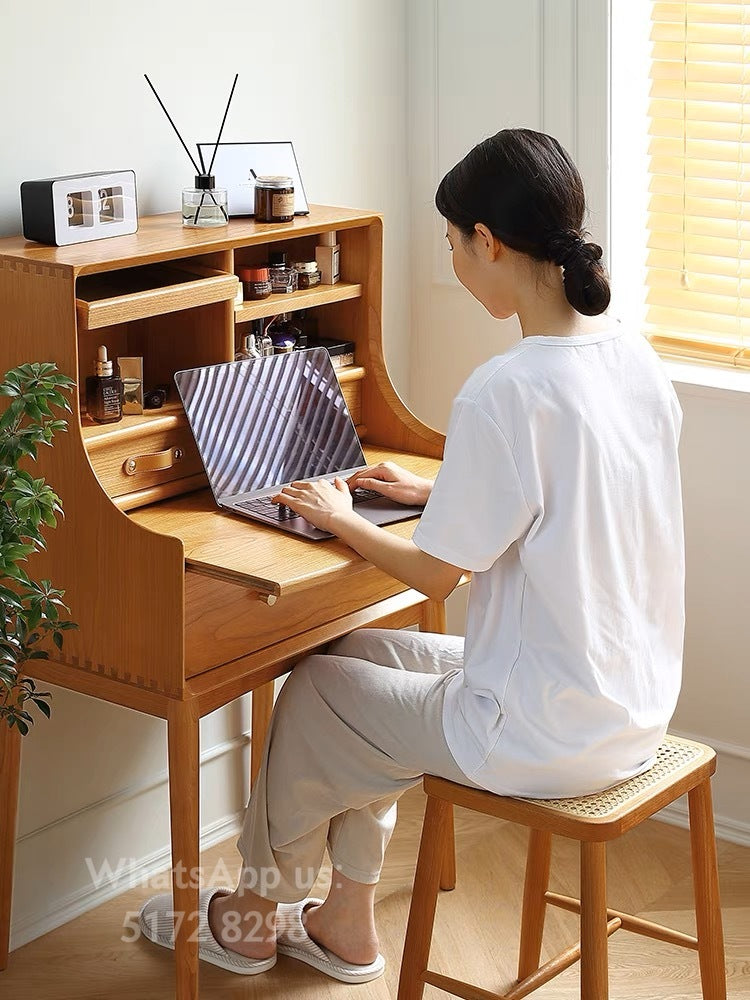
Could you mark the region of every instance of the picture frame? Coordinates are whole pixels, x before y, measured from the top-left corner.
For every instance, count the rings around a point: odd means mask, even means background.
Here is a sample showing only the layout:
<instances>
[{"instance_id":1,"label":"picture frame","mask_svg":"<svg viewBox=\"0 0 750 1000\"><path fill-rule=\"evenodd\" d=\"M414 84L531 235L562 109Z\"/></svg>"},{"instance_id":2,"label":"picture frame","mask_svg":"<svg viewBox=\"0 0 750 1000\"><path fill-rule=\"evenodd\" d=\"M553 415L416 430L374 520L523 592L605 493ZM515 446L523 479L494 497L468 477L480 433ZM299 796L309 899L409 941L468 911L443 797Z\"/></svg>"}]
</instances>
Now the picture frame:
<instances>
[{"instance_id":1,"label":"picture frame","mask_svg":"<svg viewBox=\"0 0 750 1000\"><path fill-rule=\"evenodd\" d=\"M292 141L274 142L223 142L218 144L212 172L216 179L216 187L227 189L229 217L254 216L254 181L252 171L257 175L283 175L292 177L294 186L294 215L309 215L309 209ZM198 143L198 149L208 165L213 152L214 143Z\"/></svg>"}]
</instances>

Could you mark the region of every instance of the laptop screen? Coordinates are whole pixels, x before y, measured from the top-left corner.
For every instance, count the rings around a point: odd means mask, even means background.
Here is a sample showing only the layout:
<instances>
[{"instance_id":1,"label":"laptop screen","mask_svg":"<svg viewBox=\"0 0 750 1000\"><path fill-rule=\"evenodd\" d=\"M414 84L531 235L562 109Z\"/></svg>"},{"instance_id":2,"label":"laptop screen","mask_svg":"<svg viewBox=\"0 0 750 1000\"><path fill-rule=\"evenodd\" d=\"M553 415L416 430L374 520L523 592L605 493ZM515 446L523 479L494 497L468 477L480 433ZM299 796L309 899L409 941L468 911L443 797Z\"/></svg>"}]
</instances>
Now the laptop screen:
<instances>
[{"instance_id":1,"label":"laptop screen","mask_svg":"<svg viewBox=\"0 0 750 1000\"><path fill-rule=\"evenodd\" d=\"M218 499L278 486L299 479L306 479L363 466L366 462L329 355L323 347L309 350L176 372L175 380L215 498Z\"/></svg>"}]
</instances>

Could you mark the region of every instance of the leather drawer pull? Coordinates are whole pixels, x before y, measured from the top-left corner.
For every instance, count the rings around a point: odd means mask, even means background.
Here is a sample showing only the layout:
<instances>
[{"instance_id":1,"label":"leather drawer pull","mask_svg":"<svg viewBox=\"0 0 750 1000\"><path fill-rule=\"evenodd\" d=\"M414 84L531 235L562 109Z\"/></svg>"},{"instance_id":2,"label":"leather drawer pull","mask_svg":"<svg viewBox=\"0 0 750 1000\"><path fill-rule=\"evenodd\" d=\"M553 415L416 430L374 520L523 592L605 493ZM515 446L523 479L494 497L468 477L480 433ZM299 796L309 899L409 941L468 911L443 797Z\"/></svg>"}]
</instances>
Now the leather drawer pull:
<instances>
[{"instance_id":1,"label":"leather drawer pull","mask_svg":"<svg viewBox=\"0 0 750 1000\"><path fill-rule=\"evenodd\" d=\"M184 453L180 447L173 447L160 452L127 458L123 464L123 470L126 475L131 476L135 474L169 469L176 463L182 460Z\"/></svg>"}]
</instances>

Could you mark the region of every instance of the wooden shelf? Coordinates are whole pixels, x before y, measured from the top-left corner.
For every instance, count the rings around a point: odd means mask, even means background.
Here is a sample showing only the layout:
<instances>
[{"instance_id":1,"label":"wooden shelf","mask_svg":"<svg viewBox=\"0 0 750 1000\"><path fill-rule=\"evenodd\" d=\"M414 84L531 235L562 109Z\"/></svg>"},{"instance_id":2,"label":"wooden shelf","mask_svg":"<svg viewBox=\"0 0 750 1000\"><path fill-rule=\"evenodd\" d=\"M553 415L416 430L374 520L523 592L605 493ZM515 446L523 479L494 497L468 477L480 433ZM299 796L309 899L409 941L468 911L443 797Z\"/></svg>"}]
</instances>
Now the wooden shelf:
<instances>
[{"instance_id":1,"label":"wooden shelf","mask_svg":"<svg viewBox=\"0 0 750 1000\"><path fill-rule=\"evenodd\" d=\"M283 312L291 312L327 304L362 297L362 283L340 282L332 286L319 285L312 289L306 289L291 293L274 294L263 300L245 302L235 308L235 323L242 323L255 319L271 317Z\"/></svg>"},{"instance_id":2,"label":"wooden shelf","mask_svg":"<svg viewBox=\"0 0 750 1000\"><path fill-rule=\"evenodd\" d=\"M141 414L126 415L119 422L108 424L97 424L86 414L81 414L81 432L88 451L95 449L105 443L139 436L142 431L153 429L167 430L185 421L184 409L180 401L165 403L161 409L146 410Z\"/></svg>"}]
</instances>

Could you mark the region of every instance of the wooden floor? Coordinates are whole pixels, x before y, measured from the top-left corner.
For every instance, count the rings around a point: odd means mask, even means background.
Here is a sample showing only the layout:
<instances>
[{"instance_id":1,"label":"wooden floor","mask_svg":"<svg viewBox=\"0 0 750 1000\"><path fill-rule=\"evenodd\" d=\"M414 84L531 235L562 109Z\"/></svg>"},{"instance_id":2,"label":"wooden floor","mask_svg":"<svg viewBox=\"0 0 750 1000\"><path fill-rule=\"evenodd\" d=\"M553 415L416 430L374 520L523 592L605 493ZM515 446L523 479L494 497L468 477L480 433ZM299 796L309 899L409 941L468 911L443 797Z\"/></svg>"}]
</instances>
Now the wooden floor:
<instances>
[{"instance_id":1,"label":"wooden floor","mask_svg":"<svg viewBox=\"0 0 750 1000\"><path fill-rule=\"evenodd\" d=\"M514 977L526 833L513 826L463 812L457 813L458 883L455 892L441 894L430 966L494 991L510 984ZM8 970L0 974L1 1000L170 1000L173 995L173 955L144 941L122 942L125 914L136 910L152 890L144 887L131 891L13 953ZM333 983L316 971L282 957L273 971L256 978L238 977L201 963L201 998L320 1000L356 996L357 1000L392 1000L396 995L399 965L423 808L423 795L416 789L403 797L398 827L390 847L378 895L377 922L388 970L382 980L356 987ZM692 896L687 832L652 820L609 848L609 905L693 933ZM610 1000L697 1000L701 997L697 954L620 931L610 939ZM730 998L750 1000L750 849L720 842L719 855ZM560 839L554 847L551 888L577 895L577 845ZM560 949L577 937L576 917L550 907L546 928L545 953ZM578 997L578 972L575 966L533 996L569 1000ZM233 876L240 861L232 841L204 853L204 871L210 872L222 860ZM424 995L430 1000L448 996L429 986Z\"/></svg>"}]
</instances>

